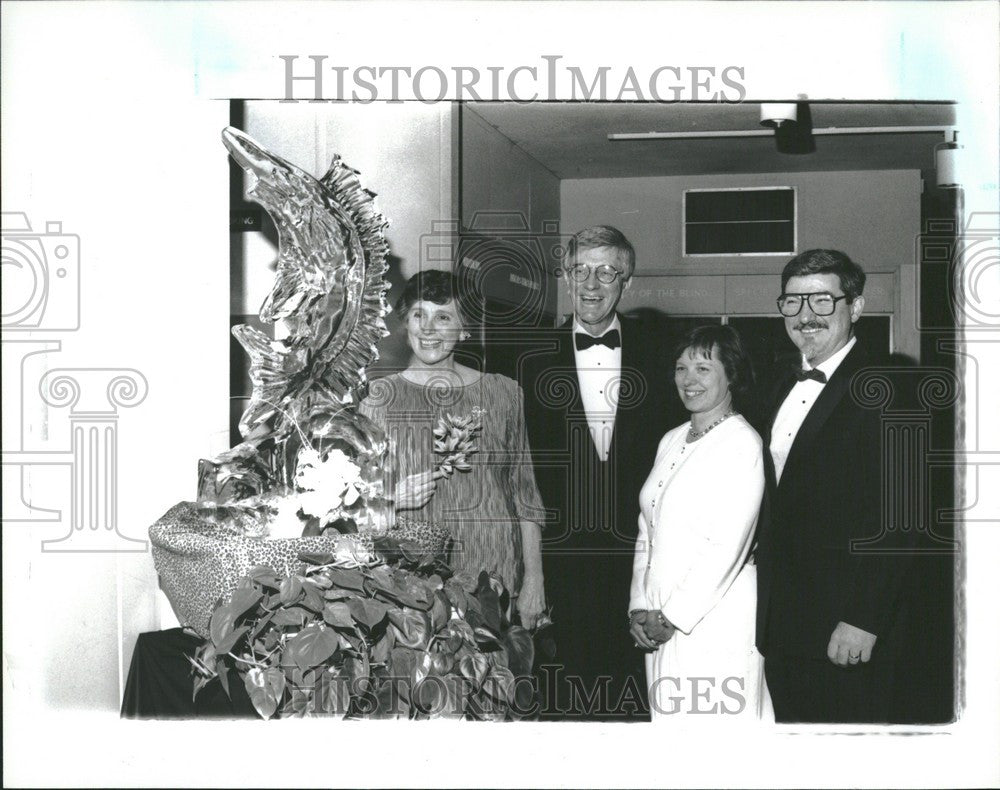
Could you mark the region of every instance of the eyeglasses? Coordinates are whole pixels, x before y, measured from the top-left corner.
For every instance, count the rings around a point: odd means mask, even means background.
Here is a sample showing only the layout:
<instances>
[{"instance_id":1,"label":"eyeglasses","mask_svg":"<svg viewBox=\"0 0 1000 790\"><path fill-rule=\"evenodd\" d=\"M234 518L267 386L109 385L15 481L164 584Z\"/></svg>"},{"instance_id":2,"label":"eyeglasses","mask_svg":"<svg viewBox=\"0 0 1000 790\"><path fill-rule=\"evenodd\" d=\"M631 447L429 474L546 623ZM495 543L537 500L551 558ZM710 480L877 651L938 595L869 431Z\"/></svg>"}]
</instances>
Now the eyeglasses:
<instances>
[{"instance_id":1,"label":"eyeglasses","mask_svg":"<svg viewBox=\"0 0 1000 790\"><path fill-rule=\"evenodd\" d=\"M777 300L777 306L781 314L786 317L795 317L801 312L803 303L807 301L810 309L816 316L827 316L833 314L836 308L837 302L849 298L845 295L835 296L827 292L817 292L805 294L782 294Z\"/></svg>"},{"instance_id":2,"label":"eyeglasses","mask_svg":"<svg viewBox=\"0 0 1000 790\"><path fill-rule=\"evenodd\" d=\"M598 281L604 284L611 284L619 277L626 277L622 272L610 265L604 264L596 268L596 274ZM566 270L572 280L578 283L583 283L589 279L591 270L590 266L582 264L576 264Z\"/></svg>"}]
</instances>

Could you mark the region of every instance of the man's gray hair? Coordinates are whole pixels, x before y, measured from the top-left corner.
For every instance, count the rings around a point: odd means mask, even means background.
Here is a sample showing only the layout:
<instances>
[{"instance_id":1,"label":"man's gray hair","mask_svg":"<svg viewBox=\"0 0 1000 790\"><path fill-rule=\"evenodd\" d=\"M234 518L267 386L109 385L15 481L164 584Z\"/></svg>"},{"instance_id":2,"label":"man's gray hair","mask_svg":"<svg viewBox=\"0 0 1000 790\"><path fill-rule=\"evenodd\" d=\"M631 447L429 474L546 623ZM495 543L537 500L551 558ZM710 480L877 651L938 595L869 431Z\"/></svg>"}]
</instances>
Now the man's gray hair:
<instances>
[{"instance_id":1,"label":"man's gray hair","mask_svg":"<svg viewBox=\"0 0 1000 790\"><path fill-rule=\"evenodd\" d=\"M607 247L615 249L618 253L619 260L625 268L625 280L631 277L635 268L635 253L634 248L622 232L613 226L605 225L596 225L582 230L573 235L568 244L566 257L567 265L571 266L575 263L578 252L583 250Z\"/></svg>"}]
</instances>

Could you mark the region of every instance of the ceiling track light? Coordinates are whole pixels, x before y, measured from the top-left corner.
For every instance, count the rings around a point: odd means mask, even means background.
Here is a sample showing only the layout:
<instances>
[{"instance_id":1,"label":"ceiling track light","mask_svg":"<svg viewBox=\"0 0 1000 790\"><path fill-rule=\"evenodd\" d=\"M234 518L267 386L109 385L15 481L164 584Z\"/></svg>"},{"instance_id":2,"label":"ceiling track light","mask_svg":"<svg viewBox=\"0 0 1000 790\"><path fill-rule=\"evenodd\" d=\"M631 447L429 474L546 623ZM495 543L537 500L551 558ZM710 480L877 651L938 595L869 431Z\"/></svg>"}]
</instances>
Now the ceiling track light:
<instances>
[{"instance_id":1,"label":"ceiling track light","mask_svg":"<svg viewBox=\"0 0 1000 790\"><path fill-rule=\"evenodd\" d=\"M774 129L755 129L751 130L727 130L711 131L608 133L607 138L611 142L677 139L702 139L725 138L770 137L775 134ZM814 136L856 135L869 134L925 134L932 133L949 134L954 130L952 126L891 126L873 127L831 127L811 130Z\"/></svg>"}]
</instances>

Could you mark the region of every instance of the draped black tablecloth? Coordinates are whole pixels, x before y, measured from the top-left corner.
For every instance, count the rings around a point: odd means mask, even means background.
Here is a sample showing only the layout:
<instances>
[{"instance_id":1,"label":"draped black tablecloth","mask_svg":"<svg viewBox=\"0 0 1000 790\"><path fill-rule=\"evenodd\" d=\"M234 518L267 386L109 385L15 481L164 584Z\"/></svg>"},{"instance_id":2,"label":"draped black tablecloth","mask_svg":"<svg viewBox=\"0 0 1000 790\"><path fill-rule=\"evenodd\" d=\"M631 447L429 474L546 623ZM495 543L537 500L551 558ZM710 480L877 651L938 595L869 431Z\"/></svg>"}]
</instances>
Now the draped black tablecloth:
<instances>
[{"instance_id":1,"label":"draped black tablecloth","mask_svg":"<svg viewBox=\"0 0 1000 790\"><path fill-rule=\"evenodd\" d=\"M193 656L202 639L179 628L140 634L137 640L122 701L121 717L143 719L208 718L253 718L257 716L241 679L230 671L229 688L233 699L227 696L218 679L214 679L199 692L196 699L192 699L193 691L192 666L187 657Z\"/></svg>"}]
</instances>

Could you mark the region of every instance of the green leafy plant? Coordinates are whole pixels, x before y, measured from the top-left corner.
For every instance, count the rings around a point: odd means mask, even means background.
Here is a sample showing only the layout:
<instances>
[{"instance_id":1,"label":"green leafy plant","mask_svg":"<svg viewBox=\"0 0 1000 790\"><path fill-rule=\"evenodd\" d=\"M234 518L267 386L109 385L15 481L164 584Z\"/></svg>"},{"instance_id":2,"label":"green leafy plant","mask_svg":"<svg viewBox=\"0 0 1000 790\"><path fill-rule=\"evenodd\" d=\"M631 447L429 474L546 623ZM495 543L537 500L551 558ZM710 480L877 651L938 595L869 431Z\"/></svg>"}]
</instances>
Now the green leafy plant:
<instances>
[{"instance_id":1,"label":"green leafy plant","mask_svg":"<svg viewBox=\"0 0 1000 790\"><path fill-rule=\"evenodd\" d=\"M232 676L240 677L258 714L263 718L323 715L349 717L515 719L532 715L536 703L531 673L534 656L532 633L510 622L510 596L499 581L488 574L455 574L413 543L384 539L377 543L378 562L352 568L338 563L332 555L302 555L298 572L282 577L269 567L255 567L211 616L210 635L192 657L196 693L217 677L228 695Z\"/></svg>"}]
</instances>

